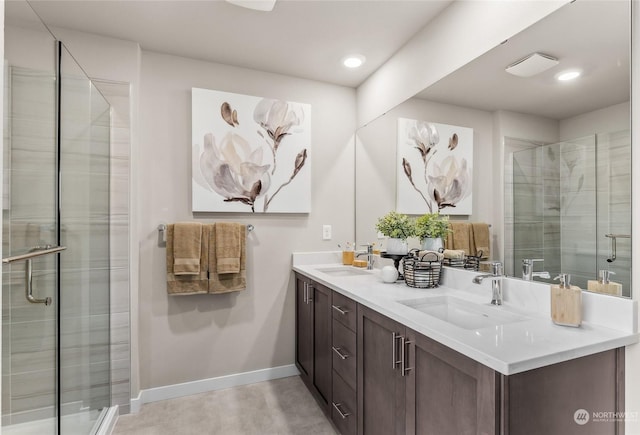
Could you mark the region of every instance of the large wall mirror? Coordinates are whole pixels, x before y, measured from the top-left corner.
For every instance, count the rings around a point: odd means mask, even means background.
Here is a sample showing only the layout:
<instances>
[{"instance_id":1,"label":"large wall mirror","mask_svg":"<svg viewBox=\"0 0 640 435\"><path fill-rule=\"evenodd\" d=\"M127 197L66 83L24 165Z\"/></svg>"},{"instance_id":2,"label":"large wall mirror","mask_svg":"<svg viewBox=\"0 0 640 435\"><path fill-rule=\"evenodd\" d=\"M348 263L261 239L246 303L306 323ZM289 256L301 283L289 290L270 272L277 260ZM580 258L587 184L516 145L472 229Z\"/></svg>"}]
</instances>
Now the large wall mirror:
<instances>
[{"instance_id":1,"label":"large wall mirror","mask_svg":"<svg viewBox=\"0 0 640 435\"><path fill-rule=\"evenodd\" d=\"M631 145L630 122L630 60L631 18L629 1L595 1L579 0L568 4L358 130L356 136L356 239L358 243L380 242L374 229L377 218L396 208L396 178L400 169L396 158L398 119L404 118L473 128L472 214L463 216L451 216L451 220L491 223L491 259L504 262L508 276L522 277L522 259L538 259L534 271L548 272L552 278L562 271L571 274L573 283L586 290L588 280L597 280L599 270L613 271L612 281L622 284L622 296L631 296ZM529 77L513 76L504 68L533 53L541 53L557 59L557 64ZM569 69L582 73L573 81L559 81L558 76Z\"/></svg>"}]
</instances>

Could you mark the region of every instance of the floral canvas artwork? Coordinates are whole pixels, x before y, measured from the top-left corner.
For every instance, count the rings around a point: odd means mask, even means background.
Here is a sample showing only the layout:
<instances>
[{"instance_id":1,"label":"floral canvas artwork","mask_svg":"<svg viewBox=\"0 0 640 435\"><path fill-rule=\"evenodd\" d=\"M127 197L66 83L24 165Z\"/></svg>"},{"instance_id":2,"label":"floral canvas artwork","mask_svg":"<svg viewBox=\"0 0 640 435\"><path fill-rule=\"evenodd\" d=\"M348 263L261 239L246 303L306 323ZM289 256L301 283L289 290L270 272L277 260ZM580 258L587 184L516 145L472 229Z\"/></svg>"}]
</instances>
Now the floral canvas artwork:
<instances>
[{"instance_id":1,"label":"floral canvas artwork","mask_svg":"<svg viewBox=\"0 0 640 435\"><path fill-rule=\"evenodd\" d=\"M311 106L306 104L198 88L192 88L192 208L194 212L249 212L310 213L310 184Z\"/></svg>"},{"instance_id":2,"label":"floral canvas artwork","mask_svg":"<svg viewBox=\"0 0 640 435\"><path fill-rule=\"evenodd\" d=\"M472 174L473 152L473 129L469 128L409 119L398 118L396 210L401 213L410 214L441 213L449 215L470 215L472 211Z\"/></svg>"}]
</instances>

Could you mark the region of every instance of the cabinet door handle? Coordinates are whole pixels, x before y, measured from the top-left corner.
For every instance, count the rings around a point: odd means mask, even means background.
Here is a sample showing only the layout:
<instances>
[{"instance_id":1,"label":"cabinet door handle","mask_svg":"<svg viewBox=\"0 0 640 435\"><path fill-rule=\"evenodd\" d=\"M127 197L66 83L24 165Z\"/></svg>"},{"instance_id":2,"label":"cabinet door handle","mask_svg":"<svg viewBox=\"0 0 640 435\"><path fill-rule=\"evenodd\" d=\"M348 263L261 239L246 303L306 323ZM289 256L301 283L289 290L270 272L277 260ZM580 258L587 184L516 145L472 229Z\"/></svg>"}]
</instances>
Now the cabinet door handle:
<instances>
[{"instance_id":1,"label":"cabinet door handle","mask_svg":"<svg viewBox=\"0 0 640 435\"><path fill-rule=\"evenodd\" d=\"M303 303L307 303L308 284L307 282L304 282L303 285Z\"/></svg>"},{"instance_id":2,"label":"cabinet door handle","mask_svg":"<svg viewBox=\"0 0 640 435\"><path fill-rule=\"evenodd\" d=\"M332 345L332 349L342 360L346 360L350 355L341 352L342 348L337 348L333 346Z\"/></svg>"},{"instance_id":3,"label":"cabinet door handle","mask_svg":"<svg viewBox=\"0 0 640 435\"><path fill-rule=\"evenodd\" d=\"M405 339L405 337L401 337L401 348L402 346L401 355L401 374L403 377L406 376L406 372L410 371L412 368L407 367L407 345L411 344L412 342L408 340Z\"/></svg>"},{"instance_id":4,"label":"cabinet door handle","mask_svg":"<svg viewBox=\"0 0 640 435\"><path fill-rule=\"evenodd\" d=\"M349 310L346 310L342 309L342 307L334 305L332 305L332 308L338 312L342 315L347 315L345 314L349 313Z\"/></svg>"},{"instance_id":5,"label":"cabinet door handle","mask_svg":"<svg viewBox=\"0 0 640 435\"><path fill-rule=\"evenodd\" d=\"M307 304L313 302L313 298L311 296L314 288L313 285L309 284L308 283L307 300Z\"/></svg>"},{"instance_id":6,"label":"cabinet door handle","mask_svg":"<svg viewBox=\"0 0 640 435\"><path fill-rule=\"evenodd\" d=\"M333 407L334 407L341 417L341 418L345 419L352 414L348 413L350 412L346 412L342 411L340 407L343 405L340 403L338 403L332 402Z\"/></svg>"},{"instance_id":7,"label":"cabinet door handle","mask_svg":"<svg viewBox=\"0 0 640 435\"><path fill-rule=\"evenodd\" d=\"M397 365L402 362L398 359L397 350L397 341L404 338L395 332L392 332L392 368L394 371L397 367Z\"/></svg>"}]
</instances>

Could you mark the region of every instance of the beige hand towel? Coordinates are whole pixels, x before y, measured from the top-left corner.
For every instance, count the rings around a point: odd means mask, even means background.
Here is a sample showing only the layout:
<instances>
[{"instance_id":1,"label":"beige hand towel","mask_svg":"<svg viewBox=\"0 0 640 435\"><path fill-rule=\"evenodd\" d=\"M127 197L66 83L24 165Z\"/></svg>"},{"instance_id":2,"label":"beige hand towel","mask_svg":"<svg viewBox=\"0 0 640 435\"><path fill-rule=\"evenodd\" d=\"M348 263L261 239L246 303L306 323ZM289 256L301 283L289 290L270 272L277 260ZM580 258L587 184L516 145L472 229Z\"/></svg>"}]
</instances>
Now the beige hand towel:
<instances>
[{"instance_id":1,"label":"beige hand towel","mask_svg":"<svg viewBox=\"0 0 640 435\"><path fill-rule=\"evenodd\" d=\"M465 254L463 250L455 250L445 249L443 253L444 258L449 259L464 259Z\"/></svg>"},{"instance_id":2,"label":"beige hand towel","mask_svg":"<svg viewBox=\"0 0 640 435\"><path fill-rule=\"evenodd\" d=\"M240 242L239 273L229 273L219 274L217 270L218 261L217 260L217 249L216 245L218 224L211 224L207 226L209 234L209 274L208 293L225 293L244 290L246 289L246 272L245 268L246 262L246 233L245 225L239 224L241 233Z\"/></svg>"},{"instance_id":3,"label":"beige hand towel","mask_svg":"<svg viewBox=\"0 0 640 435\"><path fill-rule=\"evenodd\" d=\"M482 251L482 259L488 259L490 256L490 240L489 225L485 223L472 223L473 230L473 234L475 249L475 253Z\"/></svg>"},{"instance_id":4,"label":"beige hand towel","mask_svg":"<svg viewBox=\"0 0 640 435\"><path fill-rule=\"evenodd\" d=\"M208 293L208 278L207 267L209 252L209 231L207 226L202 226L201 240L199 256L199 273L196 275L175 275L174 270L174 224L167 225L166 234L166 260L167 282L167 291L169 295L180 295L203 294Z\"/></svg>"},{"instance_id":5,"label":"beige hand towel","mask_svg":"<svg viewBox=\"0 0 640 435\"><path fill-rule=\"evenodd\" d=\"M200 271L200 261L202 234L202 224L198 222L184 222L174 224L173 231L173 271L174 275L199 275Z\"/></svg>"},{"instance_id":6,"label":"beige hand towel","mask_svg":"<svg viewBox=\"0 0 640 435\"><path fill-rule=\"evenodd\" d=\"M445 249L454 250L453 229L452 224L453 223L449 222L449 230L445 239L444 240L444 245Z\"/></svg>"},{"instance_id":7,"label":"beige hand towel","mask_svg":"<svg viewBox=\"0 0 640 435\"><path fill-rule=\"evenodd\" d=\"M236 274L240 272L240 250L241 252L240 241L245 237L245 226L237 223L223 223L216 223L216 235L215 244L217 261L216 270L218 274L227 274L232 273Z\"/></svg>"},{"instance_id":8,"label":"beige hand towel","mask_svg":"<svg viewBox=\"0 0 640 435\"><path fill-rule=\"evenodd\" d=\"M450 224L453 231L452 236L453 246L447 246L448 249L463 250L466 255L470 255L472 246L471 247L472 239L470 236L470 232L472 231L470 223L464 222L452 222Z\"/></svg>"}]
</instances>

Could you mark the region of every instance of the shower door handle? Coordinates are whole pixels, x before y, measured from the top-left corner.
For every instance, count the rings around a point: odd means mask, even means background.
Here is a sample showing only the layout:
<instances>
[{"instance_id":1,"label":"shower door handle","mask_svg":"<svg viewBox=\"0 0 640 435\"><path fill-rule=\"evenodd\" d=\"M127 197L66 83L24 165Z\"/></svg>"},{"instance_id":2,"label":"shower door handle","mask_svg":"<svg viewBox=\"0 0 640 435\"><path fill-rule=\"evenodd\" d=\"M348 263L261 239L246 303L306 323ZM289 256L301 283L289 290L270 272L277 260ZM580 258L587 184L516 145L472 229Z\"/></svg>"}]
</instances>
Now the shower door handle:
<instances>
[{"instance_id":1,"label":"shower door handle","mask_svg":"<svg viewBox=\"0 0 640 435\"><path fill-rule=\"evenodd\" d=\"M52 297L47 297L43 299L36 298L33 296L32 277L32 259L30 258L26 260L25 273L25 295L28 302L36 304L41 303L45 304L45 306L51 305L52 301Z\"/></svg>"},{"instance_id":2,"label":"shower door handle","mask_svg":"<svg viewBox=\"0 0 640 435\"><path fill-rule=\"evenodd\" d=\"M57 253L67 249L67 248L63 246L53 247L48 245L44 247L36 247L31 249L28 253L9 257L1 259L3 263L7 264L23 260L26 262L25 269L25 298L31 303L41 303L47 305L45 306L51 305L52 301L51 297L47 297L43 299L40 299L33 296L33 292L32 259L40 256Z\"/></svg>"}]
</instances>

